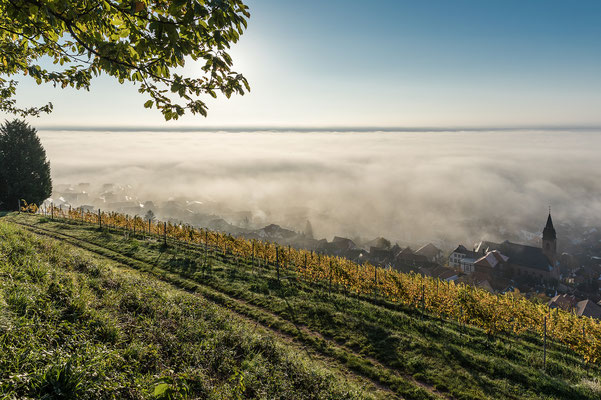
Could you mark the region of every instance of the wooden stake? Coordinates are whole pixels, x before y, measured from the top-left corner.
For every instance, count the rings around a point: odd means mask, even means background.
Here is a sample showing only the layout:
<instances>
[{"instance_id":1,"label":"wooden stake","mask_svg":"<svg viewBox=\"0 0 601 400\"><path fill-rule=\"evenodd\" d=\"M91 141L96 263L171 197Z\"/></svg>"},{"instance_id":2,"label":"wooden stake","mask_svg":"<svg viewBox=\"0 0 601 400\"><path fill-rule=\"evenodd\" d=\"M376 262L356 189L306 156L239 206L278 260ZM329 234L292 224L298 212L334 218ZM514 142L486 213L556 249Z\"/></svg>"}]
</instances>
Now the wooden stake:
<instances>
[{"instance_id":1,"label":"wooden stake","mask_svg":"<svg viewBox=\"0 0 601 400\"><path fill-rule=\"evenodd\" d=\"M377 268L378 267L374 266L374 301L376 300L377 294Z\"/></svg>"},{"instance_id":2,"label":"wooden stake","mask_svg":"<svg viewBox=\"0 0 601 400\"><path fill-rule=\"evenodd\" d=\"M583 324L582 329L582 338L584 344L585 341L585 328ZM583 355L582 364L584 368L585 361L584 354Z\"/></svg>"},{"instance_id":3,"label":"wooden stake","mask_svg":"<svg viewBox=\"0 0 601 400\"><path fill-rule=\"evenodd\" d=\"M461 304L460 309L460 326L460 330L462 336L463 334L463 308Z\"/></svg>"},{"instance_id":4,"label":"wooden stake","mask_svg":"<svg viewBox=\"0 0 601 400\"><path fill-rule=\"evenodd\" d=\"M546 368L546 347L547 329L547 318L545 315L544 320L544 334L543 353L543 370L547 369Z\"/></svg>"},{"instance_id":5,"label":"wooden stake","mask_svg":"<svg viewBox=\"0 0 601 400\"><path fill-rule=\"evenodd\" d=\"M280 276L279 259L279 249L277 245L276 246L276 261L277 277L278 283L280 280Z\"/></svg>"},{"instance_id":6,"label":"wooden stake","mask_svg":"<svg viewBox=\"0 0 601 400\"><path fill-rule=\"evenodd\" d=\"M424 313L425 299L425 285L422 284L422 289L421 306L421 319L423 320Z\"/></svg>"},{"instance_id":7,"label":"wooden stake","mask_svg":"<svg viewBox=\"0 0 601 400\"><path fill-rule=\"evenodd\" d=\"M332 261L330 258L329 269L329 293L331 293L332 285Z\"/></svg>"},{"instance_id":8,"label":"wooden stake","mask_svg":"<svg viewBox=\"0 0 601 400\"><path fill-rule=\"evenodd\" d=\"M304 263L303 276L306 281L307 260L307 253L305 253L304 258Z\"/></svg>"}]
</instances>

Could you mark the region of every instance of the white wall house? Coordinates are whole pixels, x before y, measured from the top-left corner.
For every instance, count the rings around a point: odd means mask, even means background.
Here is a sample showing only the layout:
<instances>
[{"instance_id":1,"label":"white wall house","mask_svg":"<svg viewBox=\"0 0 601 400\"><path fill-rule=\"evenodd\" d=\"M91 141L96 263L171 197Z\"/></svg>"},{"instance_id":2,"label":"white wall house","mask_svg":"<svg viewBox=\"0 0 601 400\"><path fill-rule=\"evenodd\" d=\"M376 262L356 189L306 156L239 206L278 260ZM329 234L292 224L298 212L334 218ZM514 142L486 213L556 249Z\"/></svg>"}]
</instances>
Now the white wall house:
<instances>
[{"instance_id":1,"label":"white wall house","mask_svg":"<svg viewBox=\"0 0 601 400\"><path fill-rule=\"evenodd\" d=\"M449 266L452 268L460 268L461 266L461 260L466 257L466 254L461 253L457 252L453 252L449 257Z\"/></svg>"},{"instance_id":2,"label":"white wall house","mask_svg":"<svg viewBox=\"0 0 601 400\"><path fill-rule=\"evenodd\" d=\"M472 274L475 270L475 265L474 265L477 260L474 258L469 257L465 257L461 259L460 264L461 271L467 274Z\"/></svg>"}]
</instances>

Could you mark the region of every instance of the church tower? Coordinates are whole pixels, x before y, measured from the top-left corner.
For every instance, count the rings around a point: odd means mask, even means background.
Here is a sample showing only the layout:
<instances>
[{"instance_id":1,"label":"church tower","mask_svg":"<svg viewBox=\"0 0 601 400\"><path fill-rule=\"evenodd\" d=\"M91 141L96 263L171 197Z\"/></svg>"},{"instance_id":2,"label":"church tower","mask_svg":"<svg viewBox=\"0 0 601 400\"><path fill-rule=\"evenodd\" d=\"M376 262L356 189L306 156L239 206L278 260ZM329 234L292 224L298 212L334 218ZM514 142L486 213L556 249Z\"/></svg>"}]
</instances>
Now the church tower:
<instances>
[{"instance_id":1,"label":"church tower","mask_svg":"<svg viewBox=\"0 0 601 400\"><path fill-rule=\"evenodd\" d=\"M556 258L557 244L556 232L553 226L551 215L549 210L548 219L543 231L542 242L542 251L549 260L552 265L554 266Z\"/></svg>"}]
</instances>

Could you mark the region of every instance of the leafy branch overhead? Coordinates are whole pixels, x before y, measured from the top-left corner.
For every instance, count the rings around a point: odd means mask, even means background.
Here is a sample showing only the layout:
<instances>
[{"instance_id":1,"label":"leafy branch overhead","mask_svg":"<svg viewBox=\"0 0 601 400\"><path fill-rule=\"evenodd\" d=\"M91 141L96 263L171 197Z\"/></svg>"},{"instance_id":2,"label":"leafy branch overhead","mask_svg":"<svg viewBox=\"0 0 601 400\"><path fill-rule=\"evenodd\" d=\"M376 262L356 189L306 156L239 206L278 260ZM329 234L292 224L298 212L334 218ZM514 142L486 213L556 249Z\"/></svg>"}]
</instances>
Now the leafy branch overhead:
<instances>
[{"instance_id":1,"label":"leafy branch overhead","mask_svg":"<svg viewBox=\"0 0 601 400\"><path fill-rule=\"evenodd\" d=\"M22 74L32 77L38 84L49 82L57 86L89 90L91 79L103 73L115 78L121 83L131 81L139 86L138 91L148 96L145 107L159 109L167 120L176 119L187 111L207 116L207 105L199 97L205 93L215 98L219 92L229 98L233 94L243 94L250 89L246 78L231 70L233 63L228 51L232 43L236 43L246 27L249 16L248 7L240 0L0 0L0 110L20 115L38 115L52 110L52 103L38 107L20 108L15 101L17 81L11 76ZM186 62L192 60L200 63L199 76L186 76L181 72ZM49 71L41 64L42 59L51 60L56 67Z\"/></svg>"}]
</instances>

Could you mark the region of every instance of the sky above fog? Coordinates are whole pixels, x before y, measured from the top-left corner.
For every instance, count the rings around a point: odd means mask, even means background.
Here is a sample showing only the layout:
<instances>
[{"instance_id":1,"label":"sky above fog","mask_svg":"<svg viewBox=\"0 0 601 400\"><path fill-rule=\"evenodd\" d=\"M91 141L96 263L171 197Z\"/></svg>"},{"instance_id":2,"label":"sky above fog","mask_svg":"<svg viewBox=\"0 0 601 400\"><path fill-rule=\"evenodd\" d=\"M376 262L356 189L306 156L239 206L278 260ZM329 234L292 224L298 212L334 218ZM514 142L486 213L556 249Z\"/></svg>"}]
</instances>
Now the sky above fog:
<instances>
[{"instance_id":1,"label":"sky above fog","mask_svg":"<svg viewBox=\"0 0 601 400\"><path fill-rule=\"evenodd\" d=\"M54 114L31 120L38 126L153 126L168 129L178 126L419 126L437 127L480 126L601 125L601 3L597 0L566 1L552 0L507 1L445 0L413 1L387 0L364 1L350 0L248 0L252 15L248 29L232 52L236 70L243 72L250 81L252 92L247 96L209 101L210 117L187 117L175 123L166 123L156 110L145 110L142 106L145 100L132 85L121 85L103 77L94 82L90 92L54 89L47 86L38 87L28 79L22 80L19 99L23 105L39 105L51 100L55 106ZM199 67L190 63L185 68L191 74L198 73Z\"/></svg>"},{"instance_id":2,"label":"sky above fog","mask_svg":"<svg viewBox=\"0 0 601 400\"><path fill-rule=\"evenodd\" d=\"M307 219L311 221L317 236L331 239L334 234L370 238L382 235L405 244L434 240L445 241L449 245L473 242L502 226L509 233L524 230L540 232L546 220L547 206L552 205L556 225L563 223L600 224L601 213L601 133L580 131L361 132L122 132L41 131L40 136L50 158L54 183L76 183L80 182L132 184L142 198L157 201L179 196L219 202L235 211L251 210L255 216L301 231Z\"/></svg>"},{"instance_id":3,"label":"sky above fog","mask_svg":"<svg viewBox=\"0 0 601 400\"><path fill-rule=\"evenodd\" d=\"M594 0L572 2L555 0L456 1L248 0L252 15L247 32L232 50L236 70L244 73L253 88L251 94L230 99L209 100L209 118L187 116L178 122L165 122L159 112L142 108L145 100L131 84L120 85L104 76L94 81L90 92L37 86L27 79L20 82L20 105L40 105L52 100L56 110L50 115L28 120L36 127L84 127L83 131L41 131L56 183L109 182L134 185L142 196L155 201L181 195L224 203L234 210L250 210L270 221L299 230L309 218L318 236L384 236L406 243L442 238L451 243L475 240L499 226L513 230L540 231L550 204L556 221L597 223L601 212L601 131L476 131L377 133L173 132L182 127L365 127L486 127L601 126L601 2ZM104 132L84 131L100 126L160 129L164 132ZM193 75L200 70L195 64L184 67Z\"/></svg>"}]
</instances>

